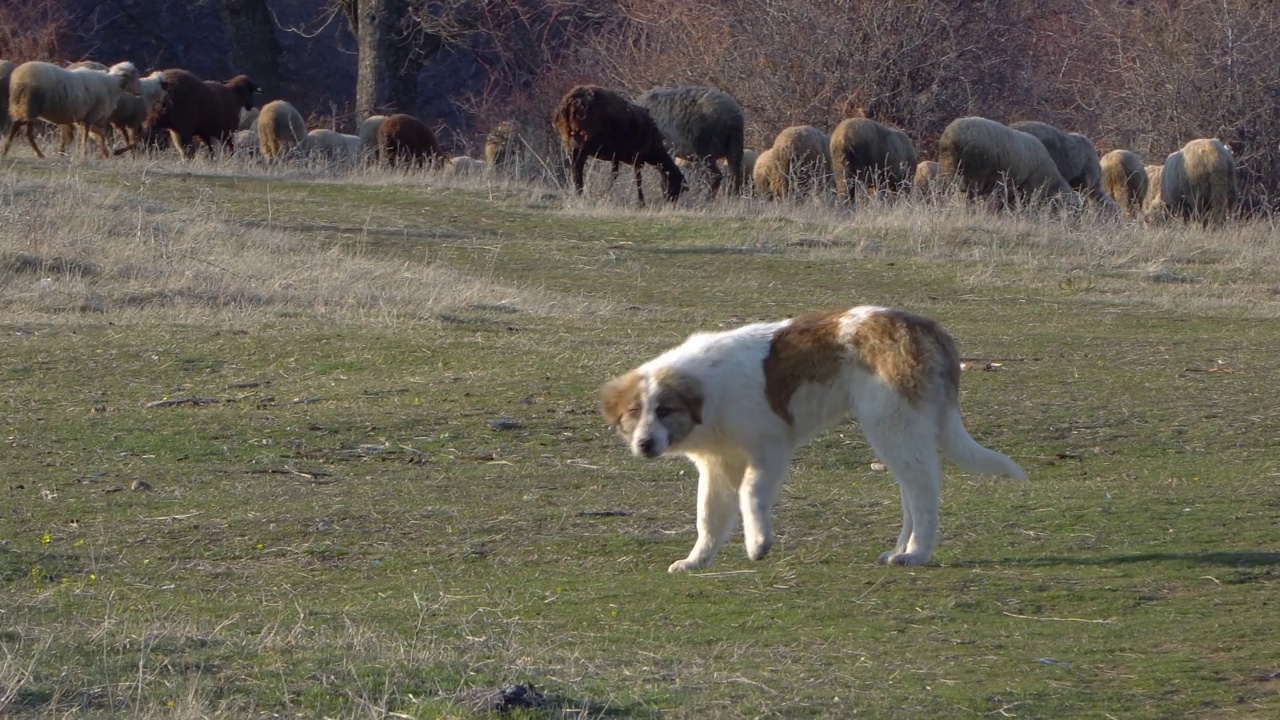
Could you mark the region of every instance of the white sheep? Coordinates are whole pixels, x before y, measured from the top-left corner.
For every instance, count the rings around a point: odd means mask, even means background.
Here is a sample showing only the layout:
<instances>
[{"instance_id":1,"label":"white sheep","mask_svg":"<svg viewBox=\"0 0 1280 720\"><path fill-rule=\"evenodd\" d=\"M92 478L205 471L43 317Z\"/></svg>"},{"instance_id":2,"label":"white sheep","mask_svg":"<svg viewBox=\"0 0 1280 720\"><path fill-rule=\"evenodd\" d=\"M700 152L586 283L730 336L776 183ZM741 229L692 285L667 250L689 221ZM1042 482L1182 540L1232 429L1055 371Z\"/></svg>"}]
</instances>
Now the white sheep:
<instances>
[{"instance_id":1,"label":"white sheep","mask_svg":"<svg viewBox=\"0 0 1280 720\"><path fill-rule=\"evenodd\" d=\"M363 143L364 153L367 158L376 160L380 159L381 151L378 140L379 130L387 115L373 115L361 122L356 133Z\"/></svg>"},{"instance_id":2,"label":"white sheep","mask_svg":"<svg viewBox=\"0 0 1280 720\"><path fill-rule=\"evenodd\" d=\"M1140 157L1131 151L1118 149L1107 153L1100 160L1103 189L1127 215L1136 216L1140 214L1148 193L1149 179Z\"/></svg>"},{"instance_id":3,"label":"white sheep","mask_svg":"<svg viewBox=\"0 0 1280 720\"><path fill-rule=\"evenodd\" d=\"M448 164L444 167L446 176L453 177L462 177L482 174L487 167L487 162L466 156L458 156L449 160Z\"/></svg>"},{"instance_id":4,"label":"white sheep","mask_svg":"<svg viewBox=\"0 0 1280 720\"><path fill-rule=\"evenodd\" d=\"M758 155L753 171L753 177L757 190L765 197L801 199L811 194L826 198L830 197L834 190L829 140L826 134L812 125L786 127L777 137L772 147Z\"/></svg>"},{"instance_id":5,"label":"white sheep","mask_svg":"<svg viewBox=\"0 0 1280 720\"><path fill-rule=\"evenodd\" d=\"M260 144L257 132L251 129L239 130L234 133L232 140L232 146L235 153L243 153L248 157L255 157L260 155Z\"/></svg>"},{"instance_id":6,"label":"white sheep","mask_svg":"<svg viewBox=\"0 0 1280 720\"><path fill-rule=\"evenodd\" d=\"M112 136L112 127L120 131L126 145L113 153L120 154L126 151L136 151L137 139L148 117L164 100L166 95L164 74L160 71L156 71L139 80L139 95L123 94L118 101L109 123L105 125L92 127L91 132L100 142L110 147ZM62 141L59 152L63 152L73 139L73 127L64 125L62 131Z\"/></svg>"},{"instance_id":7,"label":"white sheep","mask_svg":"<svg viewBox=\"0 0 1280 720\"><path fill-rule=\"evenodd\" d=\"M327 129L312 129L301 144L301 150L306 156L324 160L331 163L342 164L359 162L365 149L363 143L359 136L340 133Z\"/></svg>"},{"instance_id":8,"label":"white sheep","mask_svg":"<svg viewBox=\"0 0 1280 720\"><path fill-rule=\"evenodd\" d=\"M1040 140L1029 134L982 117L966 117L951 121L938 140L938 181L947 185L954 183L971 197L989 195L1007 202L1026 201L1040 197L1048 197L1077 208L1078 201L1047 150Z\"/></svg>"},{"instance_id":9,"label":"white sheep","mask_svg":"<svg viewBox=\"0 0 1280 720\"><path fill-rule=\"evenodd\" d=\"M258 116L256 128L263 157L269 162L281 160L307 137L306 123L298 110L285 100L274 100L264 105Z\"/></svg>"},{"instance_id":10,"label":"white sheep","mask_svg":"<svg viewBox=\"0 0 1280 720\"><path fill-rule=\"evenodd\" d=\"M1161 172L1160 189L1161 204L1172 214L1187 220L1198 220L1203 224L1222 223L1237 204L1239 192L1236 162L1230 149L1218 139L1201 138L1191 141L1180 150L1168 156Z\"/></svg>"},{"instance_id":11,"label":"white sheep","mask_svg":"<svg viewBox=\"0 0 1280 720\"><path fill-rule=\"evenodd\" d=\"M240 109L240 116L237 130L254 130L256 133L257 123L260 113L259 108L245 109Z\"/></svg>"},{"instance_id":12,"label":"white sheep","mask_svg":"<svg viewBox=\"0 0 1280 720\"><path fill-rule=\"evenodd\" d=\"M13 71L10 81L9 114L12 120L0 157L7 155L14 137L24 126L29 144L38 157L44 157L35 140L33 123L40 118L56 124L79 124L83 129L82 139L83 151L87 157L90 127L107 124L114 112L121 94L139 94L139 73L131 62L118 63L105 71L90 68L66 69L50 63L33 61L21 64ZM108 154L104 144L99 147L104 158Z\"/></svg>"}]
</instances>

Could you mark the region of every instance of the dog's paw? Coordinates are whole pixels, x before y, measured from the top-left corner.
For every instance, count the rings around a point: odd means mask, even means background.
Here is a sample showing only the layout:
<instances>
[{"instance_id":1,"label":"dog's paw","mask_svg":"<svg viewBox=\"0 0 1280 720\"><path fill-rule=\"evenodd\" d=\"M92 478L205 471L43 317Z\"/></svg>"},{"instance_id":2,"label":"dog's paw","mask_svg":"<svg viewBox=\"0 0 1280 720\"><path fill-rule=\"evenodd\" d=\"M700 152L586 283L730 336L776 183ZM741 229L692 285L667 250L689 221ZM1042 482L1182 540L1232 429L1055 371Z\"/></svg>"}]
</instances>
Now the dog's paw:
<instances>
[{"instance_id":1,"label":"dog's paw","mask_svg":"<svg viewBox=\"0 0 1280 720\"><path fill-rule=\"evenodd\" d=\"M668 569L668 573L674 573L687 572L701 569L709 565L709 561L700 561L687 558L675 562L670 565Z\"/></svg>"},{"instance_id":2,"label":"dog's paw","mask_svg":"<svg viewBox=\"0 0 1280 720\"><path fill-rule=\"evenodd\" d=\"M881 554L878 560L880 564L904 566L922 566L928 564L929 558L921 555L895 551L887 551Z\"/></svg>"},{"instance_id":3,"label":"dog's paw","mask_svg":"<svg viewBox=\"0 0 1280 720\"><path fill-rule=\"evenodd\" d=\"M773 542L772 538L768 538L757 542L749 544L747 548L747 555L752 560L758 561L764 559L768 554L772 548Z\"/></svg>"}]
</instances>

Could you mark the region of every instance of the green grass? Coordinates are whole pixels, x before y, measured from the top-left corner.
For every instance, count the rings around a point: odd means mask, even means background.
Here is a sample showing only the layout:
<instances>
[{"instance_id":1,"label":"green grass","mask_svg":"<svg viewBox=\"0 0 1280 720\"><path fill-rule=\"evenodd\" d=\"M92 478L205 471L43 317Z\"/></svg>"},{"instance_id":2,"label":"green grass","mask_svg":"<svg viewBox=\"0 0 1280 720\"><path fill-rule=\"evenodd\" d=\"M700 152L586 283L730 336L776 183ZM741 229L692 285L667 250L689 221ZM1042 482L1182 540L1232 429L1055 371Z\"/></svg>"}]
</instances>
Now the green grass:
<instances>
[{"instance_id":1,"label":"green grass","mask_svg":"<svg viewBox=\"0 0 1280 720\"><path fill-rule=\"evenodd\" d=\"M555 189L373 175L354 178L146 167L142 162L47 164L18 160L0 191L0 302L6 309L0 367L0 511L0 712L18 716L465 717L468 692L530 682L554 698L556 708L516 717L1253 717L1280 715L1275 593L1280 575L1280 412L1275 401L1278 269L1263 240L1271 230L1150 229L1048 218L992 218L946 208L871 208L859 213L757 206L635 210L624 203L566 200ZM1020 460L1032 479L1026 483L948 475L937 565L907 570L873 563L898 535L898 494L852 425L840 426L800 452L775 518L780 541L766 561L749 562L736 540L706 574L669 576L664 569L692 545L695 474L682 462L633 459L596 415L595 390L606 380L682 339L689 331L866 302L904 306L943 320L967 356L1003 364L963 375L963 413L975 438ZM20 254L74 259L96 269L86 278L12 262ZM1175 267L1198 282L1163 282L1153 273ZM414 285L450 282L434 295ZM193 397L212 402L148 406Z\"/></svg>"}]
</instances>

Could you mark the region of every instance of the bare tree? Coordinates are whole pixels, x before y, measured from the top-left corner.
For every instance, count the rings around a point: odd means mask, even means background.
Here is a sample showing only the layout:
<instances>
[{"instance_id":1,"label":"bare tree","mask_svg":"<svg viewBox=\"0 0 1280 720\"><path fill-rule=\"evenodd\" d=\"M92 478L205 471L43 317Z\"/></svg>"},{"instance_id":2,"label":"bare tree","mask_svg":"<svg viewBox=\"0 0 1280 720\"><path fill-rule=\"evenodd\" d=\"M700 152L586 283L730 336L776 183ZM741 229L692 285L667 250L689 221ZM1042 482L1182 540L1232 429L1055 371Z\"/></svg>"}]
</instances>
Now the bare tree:
<instances>
[{"instance_id":1,"label":"bare tree","mask_svg":"<svg viewBox=\"0 0 1280 720\"><path fill-rule=\"evenodd\" d=\"M347 19L357 39L358 73L356 92L356 111L358 118L380 113L402 112L412 113L417 103L417 79L422 53L417 44L422 38L414 34L410 11L414 0L334 0Z\"/></svg>"},{"instance_id":2,"label":"bare tree","mask_svg":"<svg viewBox=\"0 0 1280 720\"><path fill-rule=\"evenodd\" d=\"M262 89L268 98L278 97L280 93L280 66L281 46L275 32L275 24L265 0L218 0L217 8L229 35L231 65L237 73L248 74Z\"/></svg>"}]
</instances>

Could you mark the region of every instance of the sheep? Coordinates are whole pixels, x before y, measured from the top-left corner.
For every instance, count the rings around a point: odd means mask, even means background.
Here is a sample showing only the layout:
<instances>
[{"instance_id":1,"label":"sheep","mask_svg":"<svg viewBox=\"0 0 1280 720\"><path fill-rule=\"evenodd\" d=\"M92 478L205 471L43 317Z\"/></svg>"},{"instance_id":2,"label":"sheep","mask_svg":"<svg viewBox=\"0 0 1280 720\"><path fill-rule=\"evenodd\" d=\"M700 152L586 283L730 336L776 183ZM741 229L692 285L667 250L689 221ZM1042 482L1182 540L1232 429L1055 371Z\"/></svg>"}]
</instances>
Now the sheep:
<instances>
[{"instance_id":1,"label":"sheep","mask_svg":"<svg viewBox=\"0 0 1280 720\"><path fill-rule=\"evenodd\" d=\"M1106 210L1114 212L1117 208L1102 187L1102 173L1097 150L1089 138L1077 133L1067 133L1046 123L1035 121L1020 121L1009 126L1014 129L1033 135L1043 144L1063 177L1071 187Z\"/></svg>"},{"instance_id":2,"label":"sheep","mask_svg":"<svg viewBox=\"0 0 1280 720\"><path fill-rule=\"evenodd\" d=\"M495 126L487 135L484 152L486 162L495 169L504 169L518 164L522 142L519 125L514 121L504 121Z\"/></svg>"},{"instance_id":3,"label":"sheep","mask_svg":"<svg viewBox=\"0 0 1280 720\"><path fill-rule=\"evenodd\" d=\"M1161 199L1161 177L1163 169L1163 164L1144 165L1144 170L1148 179L1148 189L1142 205L1142 213L1144 221L1155 221L1162 213L1163 207Z\"/></svg>"},{"instance_id":4,"label":"sheep","mask_svg":"<svg viewBox=\"0 0 1280 720\"><path fill-rule=\"evenodd\" d=\"M195 156L197 139L205 143L210 158L214 158L215 144L234 152L232 140L240 121L240 113L253 107L254 95L262 91L247 75L239 75L226 82L204 81L190 72L179 69L163 70L163 76L168 85L168 95L160 110L149 125L152 132L168 131L173 143L187 160Z\"/></svg>"},{"instance_id":5,"label":"sheep","mask_svg":"<svg viewBox=\"0 0 1280 720\"><path fill-rule=\"evenodd\" d=\"M744 192L754 186L754 170L759 157L760 153L754 150L748 149L744 149L742 162L743 188Z\"/></svg>"},{"instance_id":6,"label":"sheep","mask_svg":"<svg viewBox=\"0 0 1280 720\"><path fill-rule=\"evenodd\" d=\"M0 113L0 134L7 132L9 126L10 120L7 109L8 104L10 77L13 71L16 66L13 62L5 60L0 60L0 108L4 108L4 112Z\"/></svg>"},{"instance_id":7,"label":"sheep","mask_svg":"<svg viewBox=\"0 0 1280 720\"><path fill-rule=\"evenodd\" d=\"M254 130L256 133L257 123L260 113L259 109L255 108L241 109L239 123L236 130Z\"/></svg>"},{"instance_id":8,"label":"sheep","mask_svg":"<svg viewBox=\"0 0 1280 720\"><path fill-rule=\"evenodd\" d=\"M488 162L465 156L458 156L449 160L445 168L446 175L453 177L462 177L482 174L488 166Z\"/></svg>"},{"instance_id":9,"label":"sheep","mask_svg":"<svg viewBox=\"0 0 1280 720\"><path fill-rule=\"evenodd\" d=\"M588 157L612 162L614 178L622 162L633 166L639 204L644 204L641 176L643 164L657 165L661 171L664 194L669 202L675 202L683 191L684 176L666 149L663 135L646 109L634 104L620 93L597 86L581 85L572 87L560 101L554 114L553 123L560 136L562 147L569 154L575 191L581 195L584 187L583 171Z\"/></svg>"},{"instance_id":10,"label":"sheep","mask_svg":"<svg viewBox=\"0 0 1280 720\"><path fill-rule=\"evenodd\" d=\"M1002 188L1004 202L1023 201L1042 196L1074 205L1075 200L1070 186L1062 176L1045 146L1036 137L982 117L966 117L954 120L944 129L937 146L939 167L937 181L948 184L952 182L972 198L978 195L989 195Z\"/></svg>"},{"instance_id":11,"label":"sheep","mask_svg":"<svg viewBox=\"0 0 1280 720\"><path fill-rule=\"evenodd\" d=\"M285 100L273 100L262 107L259 114L256 127L262 155L268 163L281 160L301 143L307 136L306 123L297 109Z\"/></svg>"},{"instance_id":12,"label":"sheep","mask_svg":"<svg viewBox=\"0 0 1280 720\"><path fill-rule=\"evenodd\" d=\"M365 157L377 160L380 159L380 148L378 142L378 130L387 117L383 115L372 115L360 123L356 133L363 143Z\"/></svg>"},{"instance_id":13,"label":"sheep","mask_svg":"<svg viewBox=\"0 0 1280 720\"><path fill-rule=\"evenodd\" d=\"M1201 138L1189 142L1181 149L1168 156L1160 173L1159 190L1159 203L1149 210L1164 211L1186 220L1198 220L1204 225L1222 223L1237 204L1239 192L1236 162L1230 149L1217 138L1209 139Z\"/></svg>"},{"instance_id":14,"label":"sheep","mask_svg":"<svg viewBox=\"0 0 1280 720\"><path fill-rule=\"evenodd\" d=\"M165 81L162 73L154 72L139 80L139 95L123 94L119 99L108 124L91 128L91 132L98 138L99 142L110 145L113 128L119 131L125 143L124 147L114 150L113 154L118 155L128 151L136 153L138 141L142 133L145 122L164 100L166 94ZM73 132L70 127L63 125L61 149L65 150L72 139ZM69 67L98 65L86 62L75 64Z\"/></svg>"},{"instance_id":15,"label":"sheep","mask_svg":"<svg viewBox=\"0 0 1280 720\"><path fill-rule=\"evenodd\" d=\"M239 130L234 133L232 142L232 146L235 152L244 154L249 157L256 157L260 155L260 144L257 131L250 129L248 130Z\"/></svg>"},{"instance_id":16,"label":"sheep","mask_svg":"<svg viewBox=\"0 0 1280 720\"><path fill-rule=\"evenodd\" d=\"M79 124L83 129L82 138L83 152L87 157L90 128L108 122L121 95L139 93L139 74L133 63L121 62L104 71L90 68L70 70L48 63L34 61L24 63L13 70L10 80L9 113L12 121L0 156L7 155L14 137L25 125L28 142L38 157L44 158L34 138L34 121L41 118L56 124ZM108 157L105 143L99 147L103 157Z\"/></svg>"},{"instance_id":17,"label":"sheep","mask_svg":"<svg viewBox=\"0 0 1280 720\"><path fill-rule=\"evenodd\" d=\"M830 145L826 134L811 125L786 127L777 137L772 147L760 154L756 161L753 176L756 187L766 197L788 198L799 199L811 194L828 195L832 189Z\"/></svg>"},{"instance_id":18,"label":"sheep","mask_svg":"<svg viewBox=\"0 0 1280 720\"><path fill-rule=\"evenodd\" d=\"M647 110L664 137L672 155L703 166L711 176L710 193L714 196L718 191L724 176L716 160L724 159L729 171L729 193L740 194L744 175L743 161L745 128L744 112L739 102L729 94L711 87L690 86L686 87L655 87L638 96L634 102Z\"/></svg>"},{"instance_id":19,"label":"sheep","mask_svg":"<svg viewBox=\"0 0 1280 720\"><path fill-rule=\"evenodd\" d=\"M912 192L919 195L925 195L934 192L939 171L939 162L926 160L918 163L915 168L912 181Z\"/></svg>"},{"instance_id":20,"label":"sheep","mask_svg":"<svg viewBox=\"0 0 1280 720\"><path fill-rule=\"evenodd\" d=\"M1105 154L1100 161L1103 189L1111 197L1124 213L1132 217L1140 215L1147 196L1149 184L1148 174L1138 155L1130 151L1117 149Z\"/></svg>"},{"instance_id":21,"label":"sheep","mask_svg":"<svg viewBox=\"0 0 1280 720\"><path fill-rule=\"evenodd\" d=\"M301 144L300 149L305 155L322 159L332 163L354 163L359 161L364 153L364 144L359 136L340 133L326 129L313 129L307 135Z\"/></svg>"},{"instance_id":22,"label":"sheep","mask_svg":"<svg viewBox=\"0 0 1280 720\"><path fill-rule=\"evenodd\" d=\"M851 207L855 201L855 192L858 185L880 187L894 193L901 192L911 181L918 157L909 137L901 130L864 117L846 119L839 123L831 135L830 150L835 172L837 187L843 187Z\"/></svg>"},{"instance_id":23,"label":"sheep","mask_svg":"<svg viewBox=\"0 0 1280 720\"><path fill-rule=\"evenodd\" d=\"M386 118L379 126L377 146L388 165L394 166L398 160L412 159L416 166L433 165L442 162L444 158L434 134L428 126L417 118L404 114L396 114Z\"/></svg>"}]
</instances>

